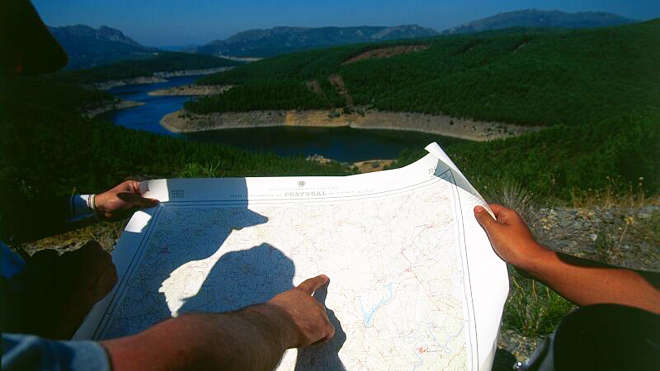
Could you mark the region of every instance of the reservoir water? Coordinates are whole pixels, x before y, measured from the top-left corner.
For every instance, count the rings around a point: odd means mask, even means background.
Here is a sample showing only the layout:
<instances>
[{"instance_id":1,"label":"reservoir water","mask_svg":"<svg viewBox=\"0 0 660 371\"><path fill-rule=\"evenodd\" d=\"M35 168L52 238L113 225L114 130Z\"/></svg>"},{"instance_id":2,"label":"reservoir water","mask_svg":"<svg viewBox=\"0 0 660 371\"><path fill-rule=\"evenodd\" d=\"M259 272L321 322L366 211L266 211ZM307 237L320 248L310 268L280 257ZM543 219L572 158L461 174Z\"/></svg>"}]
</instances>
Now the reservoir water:
<instances>
[{"instance_id":1,"label":"reservoir water","mask_svg":"<svg viewBox=\"0 0 660 371\"><path fill-rule=\"evenodd\" d=\"M199 76L184 77L170 78L167 82L151 84L132 85L113 88L109 92L122 99L141 102L145 105L105 113L101 117L124 127L203 142L209 142L230 145L253 151L267 151L283 156L303 155L308 156L317 154L332 159L344 162L351 162L374 159L394 159L403 148L422 148L431 142L435 141L445 148L465 141L438 135L404 131L382 130L362 130L345 127L333 128L307 127L278 127L247 129L232 129L183 134L173 134L158 124L163 116L182 108L184 103L191 98L182 96L148 96L150 91L193 83Z\"/></svg>"}]
</instances>

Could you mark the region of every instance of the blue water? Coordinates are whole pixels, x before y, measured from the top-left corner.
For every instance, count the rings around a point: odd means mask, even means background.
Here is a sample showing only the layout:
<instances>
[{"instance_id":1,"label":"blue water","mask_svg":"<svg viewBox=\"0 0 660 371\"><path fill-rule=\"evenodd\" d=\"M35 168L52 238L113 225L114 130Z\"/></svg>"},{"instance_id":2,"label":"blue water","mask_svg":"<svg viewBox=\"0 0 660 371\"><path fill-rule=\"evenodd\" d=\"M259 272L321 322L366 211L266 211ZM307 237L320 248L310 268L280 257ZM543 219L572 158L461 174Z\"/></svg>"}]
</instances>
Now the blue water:
<instances>
[{"instance_id":1,"label":"blue water","mask_svg":"<svg viewBox=\"0 0 660 371\"><path fill-rule=\"evenodd\" d=\"M146 103L141 106L134 107L112 111L102 115L101 117L111 121L118 125L133 129L146 131L166 135L179 136L168 131L159 124L161 118L165 115L176 111L182 108L184 103L192 98L184 96L149 96L148 92L161 89L190 84L194 82L200 76L188 76L172 78L166 82L150 84L129 85L117 87L107 91L121 99Z\"/></svg>"},{"instance_id":2,"label":"blue water","mask_svg":"<svg viewBox=\"0 0 660 371\"><path fill-rule=\"evenodd\" d=\"M388 289L389 295L387 298L383 298L377 303L371 307L369 311L365 310L363 306L362 302L360 302L360 307L363 317L363 322L366 327L370 327L373 321L373 318L378 310L384 305L389 303L394 297L394 293L392 287L393 283L392 282L388 284L383 284L383 287Z\"/></svg>"},{"instance_id":3,"label":"blue water","mask_svg":"<svg viewBox=\"0 0 660 371\"><path fill-rule=\"evenodd\" d=\"M109 120L118 125L137 130L142 130L159 134L184 138L189 140L230 145L253 151L267 151L283 156L301 155L306 156L318 154L328 158L344 162L352 162L373 159L395 159L403 148L422 148L434 141L445 147L465 141L432 134L415 132L384 130L362 130L345 127L333 128L305 127L278 127L247 129L232 129L183 134L173 134L162 127L159 123L162 117L183 107L184 102L193 98L180 96L148 96L149 91L194 83L198 76L172 78L163 83L124 86L111 89L109 92L122 99L146 103L142 106L118 110L104 114L101 118Z\"/></svg>"}]
</instances>

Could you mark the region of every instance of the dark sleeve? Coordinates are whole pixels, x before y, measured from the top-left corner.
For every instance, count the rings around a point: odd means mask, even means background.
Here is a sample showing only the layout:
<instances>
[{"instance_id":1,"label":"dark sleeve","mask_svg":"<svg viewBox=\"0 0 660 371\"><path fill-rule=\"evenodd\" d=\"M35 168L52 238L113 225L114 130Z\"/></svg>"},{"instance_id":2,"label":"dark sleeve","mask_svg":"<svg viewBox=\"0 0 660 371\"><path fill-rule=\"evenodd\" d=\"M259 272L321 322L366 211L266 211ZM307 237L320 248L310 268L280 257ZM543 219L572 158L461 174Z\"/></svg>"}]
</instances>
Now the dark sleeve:
<instances>
[{"instance_id":1,"label":"dark sleeve","mask_svg":"<svg viewBox=\"0 0 660 371\"><path fill-rule=\"evenodd\" d=\"M8 241L13 244L24 243L63 233L92 223L92 218L75 222L70 221L71 213L70 197L45 197L30 199L18 195L0 204L0 240Z\"/></svg>"},{"instance_id":2,"label":"dark sleeve","mask_svg":"<svg viewBox=\"0 0 660 371\"><path fill-rule=\"evenodd\" d=\"M30 335L8 334L2 333L2 371L9 371L19 370L23 371L60 370L80 371L87 370L110 371L110 363L106 352L98 343L90 341L54 341Z\"/></svg>"}]
</instances>

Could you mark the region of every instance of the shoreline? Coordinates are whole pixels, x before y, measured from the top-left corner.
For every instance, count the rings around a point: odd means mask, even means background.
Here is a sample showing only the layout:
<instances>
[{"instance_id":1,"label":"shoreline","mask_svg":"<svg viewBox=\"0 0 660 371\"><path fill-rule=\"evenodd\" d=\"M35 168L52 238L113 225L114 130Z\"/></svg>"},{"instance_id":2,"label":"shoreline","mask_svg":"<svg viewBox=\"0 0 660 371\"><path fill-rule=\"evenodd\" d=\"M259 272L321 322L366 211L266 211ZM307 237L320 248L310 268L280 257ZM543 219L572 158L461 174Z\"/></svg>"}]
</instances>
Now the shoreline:
<instances>
[{"instance_id":1,"label":"shoreline","mask_svg":"<svg viewBox=\"0 0 660 371\"><path fill-rule=\"evenodd\" d=\"M119 100L91 109L86 110L81 113L81 116L90 119L96 116L106 112L116 110L133 107L141 106L145 104L144 102L140 102L120 99Z\"/></svg>"},{"instance_id":2,"label":"shoreline","mask_svg":"<svg viewBox=\"0 0 660 371\"><path fill-rule=\"evenodd\" d=\"M416 113L377 111L368 111L363 115L355 113L335 115L330 114L337 111L317 110L298 111L294 110L275 110L216 113L204 115L190 113L180 110L164 116L160 122L161 126L173 133L185 133L229 129L241 129L284 126L307 127L347 127L358 129L413 131L439 135L474 141L485 141L512 137L533 131L538 131L542 127L531 127L500 123L457 118L445 115L431 115Z\"/></svg>"},{"instance_id":3,"label":"shoreline","mask_svg":"<svg viewBox=\"0 0 660 371\"><path fill-rule=\"evenodd\" d=\"M150 76L141 76L133 78L112 80L88 84L84 84L82 87L100 90L109 90L116 87L131 85L149 84L167 82L167 78L203 75L208 75L228 70L234 67L217 67L215 68L173 71L167 72L163 71L159 72L155 72Z\"/></svg>"},{"instance_id":4,"label":"shoreline","mask_svg":"<svg viewBox=\"0 0 660 371\"><path fill-rule=\"evenodd\" d=\"M154 90L147 93L150 96L202 96L220 94L234 87L230 85L183 85L162 89Z\"/></svg>"}]
</instances>

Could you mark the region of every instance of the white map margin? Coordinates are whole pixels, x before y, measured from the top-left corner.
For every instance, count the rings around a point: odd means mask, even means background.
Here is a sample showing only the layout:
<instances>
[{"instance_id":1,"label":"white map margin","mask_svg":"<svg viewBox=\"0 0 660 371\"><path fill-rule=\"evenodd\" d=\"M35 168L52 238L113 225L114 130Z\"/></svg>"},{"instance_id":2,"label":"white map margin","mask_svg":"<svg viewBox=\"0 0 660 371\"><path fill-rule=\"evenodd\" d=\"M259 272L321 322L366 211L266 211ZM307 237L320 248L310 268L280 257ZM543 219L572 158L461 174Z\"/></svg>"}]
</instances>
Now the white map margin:
<instances>
[{"instance_id":1,"label":"white map margin","mask_svg":"<svg viewBox=\"0 0 660 371\"><path fill-rule=\"evenodd\" d=\"M440 174L449 169L454 182L455 202L453 208L456 215L457 236L462 237L460 249L466 254L462 258L465 275L465 295L473 303L463 303L469 323L468 339L474 346L471 356L468 360L468 369L473 370L476 362L479 371L487 371L491 369L495 353L501 316L508 292L508 277L505 263L495 254L485 233L474 217L472 209L476 205L485 206L492 214L485 201L446 154L435 142L426 147L427 151L437 159ZM135 249L129 248L141 245L150 226L150 220L158 211L157 207L136 212L127 225L112 255L119 279L118 283L109 294L94 307L74 336L72 340L82 340L93 339L98 327L104 319L134 260L139 257ZM160 179L142 182L139 187L145 196L158 199L162 202L169 202L172 182L177 183L184 181L175 179ZM232 188L232 183L248 185L259 178L226 178L222 179L206 179L211 182L220 181L226 190ZM210 189L206 193L202 190L195 196L201 199L212 197ZM371 173L357 176L373 176L379 173ZM315 177L301 177L301 179L312 179ZM247 198L236 202L247 202Z\"/></svg>"},{"instance_id":2,"label":"white map margin","mask_svg":"<svg viewBox=\"0 0 660 371\"><path fill-rule=\"evenodd\" d=\"M468 313L468 318L475 320L471 324L470 339L476 346L472 355L478 359L479 371L487 371L491 370L496 348L500 322L509 287L508 276L505 262L501 260L494 251L486 234L475 218L473 212L474 206L479 205L483 206L492 214L492 212L483 198L469 182L455 164L435 142L424 148L430 153L437 157L439 161L451 170L456 185L455 190L458 194L457 199L459 203L455 208L456 212L461 214L456 219L462 226L464 233L458 233L464 237L463 243L465 248L461 250L466 252L466 260L464 260L464 270L469 281L464 285L467 290L471 289L472 293L466 291L466 297L472 298L472 303L465 308L473 308L474 313Z\"/></svg>"}]
</instances>

